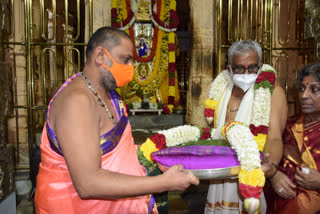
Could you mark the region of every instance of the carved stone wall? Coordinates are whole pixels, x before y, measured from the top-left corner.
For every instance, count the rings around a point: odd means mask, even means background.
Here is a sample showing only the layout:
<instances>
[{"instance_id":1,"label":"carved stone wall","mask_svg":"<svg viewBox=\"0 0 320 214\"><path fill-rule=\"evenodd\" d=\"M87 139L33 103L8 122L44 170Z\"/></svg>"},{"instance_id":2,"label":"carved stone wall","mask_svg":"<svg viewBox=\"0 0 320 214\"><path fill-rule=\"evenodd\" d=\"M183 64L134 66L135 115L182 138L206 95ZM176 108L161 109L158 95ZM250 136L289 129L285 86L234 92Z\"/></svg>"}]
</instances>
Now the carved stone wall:
<instances>
[{"instance_id":1,"label":"carved stone wall","mask_svg":"<svg viewBox=\"0 0 320 214\"><path fill-rule=\"evenodd\" d=\"M0 201L8 195L15 190L14 173L15 171L14 148L8 146L8 130L7 121L10 115L12 115L12 77L11 68L9 63L5 62L6 47L2 45L0 47L0 69L1 73L0 78L0 129ZM9 3L9 0L0 0L0 38L0 42L7 41L10 33Z\"/></svg>"},{"instance_id":2,"label":"carved stone wall","mask_svg":"<svg viewBox=\"0 0 320 214\"><path fill-rule=\"evenodd\" d=\"M15 172L14 147L10 146L8 147L0 150L0 201L10 194L11 192L15 191L15 177L14 179Z\"/></svg>"},{"instance_id":3,"label":"carved stone wall","mask_svg":"<svg viewBox=\"0 0 320 214\"><path fill-rule=\"evenodd\" d=\"M0 78L0 92L1 90L0 97L0 149L6 148L8 143L8 129L7 122L8 118L12 113L12 78L11 69L8 63L4 62L0 62L1 73Z\"/></svg>"}]
</instances>

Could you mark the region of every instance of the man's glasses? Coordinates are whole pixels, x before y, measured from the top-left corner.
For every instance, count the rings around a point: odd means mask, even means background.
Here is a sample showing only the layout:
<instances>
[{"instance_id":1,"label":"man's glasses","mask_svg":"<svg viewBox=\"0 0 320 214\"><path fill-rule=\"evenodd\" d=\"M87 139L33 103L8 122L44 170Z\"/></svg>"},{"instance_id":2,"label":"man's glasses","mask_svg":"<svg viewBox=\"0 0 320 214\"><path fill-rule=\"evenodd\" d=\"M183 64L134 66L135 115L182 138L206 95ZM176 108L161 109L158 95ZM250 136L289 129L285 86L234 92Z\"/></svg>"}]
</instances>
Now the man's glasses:
<instances>
[{"instance_id":1,"label":"man's glasses","mask_svg":"<svg viewBox=\"0 0 320 214\"><path fill-rule=\"evenodd\" d=\"M233 73L237 74L241 74L245 73L245 70L248 69L248 71L250 74L253 73L257 73L260 68L261 67L256 64L253 65L249 65L247 68L243 66L238 66L232 67L232 69Z\"/></svg>"}]
</instances>

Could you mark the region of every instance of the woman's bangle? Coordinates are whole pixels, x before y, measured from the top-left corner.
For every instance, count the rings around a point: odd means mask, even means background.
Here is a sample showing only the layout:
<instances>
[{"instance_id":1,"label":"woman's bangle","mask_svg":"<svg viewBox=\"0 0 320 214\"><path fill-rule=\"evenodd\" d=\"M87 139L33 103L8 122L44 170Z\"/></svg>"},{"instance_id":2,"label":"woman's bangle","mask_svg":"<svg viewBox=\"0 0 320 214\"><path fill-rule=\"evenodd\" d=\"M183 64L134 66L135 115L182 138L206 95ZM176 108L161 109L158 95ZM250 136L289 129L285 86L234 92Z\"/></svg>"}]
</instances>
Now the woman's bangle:
<instances>
[{"instance_id":1,"label":"woman's bangle","mask_svg":"<svg viewBox=\"0 0 320 214\"><path fill-rule=\"evenodd\" d=\"M278 171L278 168L276 164L272 163L272 166L274 166L276 170L275 171L269 178L269 179L273 178Z\"/></svg>"}]
</instances>

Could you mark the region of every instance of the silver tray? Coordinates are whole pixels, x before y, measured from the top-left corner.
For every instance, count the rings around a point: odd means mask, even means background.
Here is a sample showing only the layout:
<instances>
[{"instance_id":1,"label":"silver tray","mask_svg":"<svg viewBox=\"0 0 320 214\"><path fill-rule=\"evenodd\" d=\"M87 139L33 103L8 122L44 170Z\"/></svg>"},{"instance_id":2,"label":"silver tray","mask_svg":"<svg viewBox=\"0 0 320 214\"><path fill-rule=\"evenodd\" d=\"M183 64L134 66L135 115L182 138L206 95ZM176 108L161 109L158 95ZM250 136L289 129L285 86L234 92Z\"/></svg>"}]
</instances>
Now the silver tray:
<instances>
[{"instance_id":1,"label":"silver tray","mask_svg":"<svg viewBox=\"0 0 320 214\"><path fill-rule=\"evenodd\" d=\"M233 167L224 168L210 169L192 170L187 170L190 171L198 178L204 180L219 179L236 178L240 171L240 166L237 166Z\"/></svg>"}]
</instances>

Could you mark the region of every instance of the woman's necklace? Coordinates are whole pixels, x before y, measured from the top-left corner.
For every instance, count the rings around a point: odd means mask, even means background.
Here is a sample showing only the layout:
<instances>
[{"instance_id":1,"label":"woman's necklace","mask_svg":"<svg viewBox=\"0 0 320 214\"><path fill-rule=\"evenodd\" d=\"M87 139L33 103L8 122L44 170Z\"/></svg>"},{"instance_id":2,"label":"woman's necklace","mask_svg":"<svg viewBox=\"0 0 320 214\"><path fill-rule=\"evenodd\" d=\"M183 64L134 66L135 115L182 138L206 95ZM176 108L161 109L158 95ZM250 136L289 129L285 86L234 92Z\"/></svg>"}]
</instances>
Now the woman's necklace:
<instances>
[{"instance_id":1,"label":"woman's necklace","mask_svg":"<svg viewBox=\"0 0 320 214\"><path fill-rule=\"evenodd\" d=\"M115 126L116 124L116 122L113 115L110 112L107 106L103 101L96 91L94 89L89 81L85 75L81 72L80 71L80 76L85 82L87 86L93 93L98 99L99 104L103 107L104 107L110 119L113 123Z\"/></svg>"}]
</instances>

